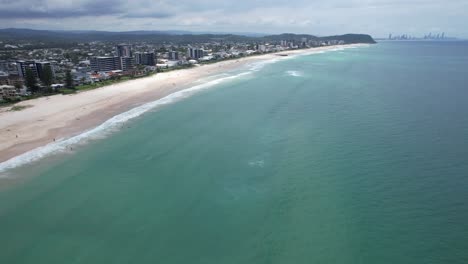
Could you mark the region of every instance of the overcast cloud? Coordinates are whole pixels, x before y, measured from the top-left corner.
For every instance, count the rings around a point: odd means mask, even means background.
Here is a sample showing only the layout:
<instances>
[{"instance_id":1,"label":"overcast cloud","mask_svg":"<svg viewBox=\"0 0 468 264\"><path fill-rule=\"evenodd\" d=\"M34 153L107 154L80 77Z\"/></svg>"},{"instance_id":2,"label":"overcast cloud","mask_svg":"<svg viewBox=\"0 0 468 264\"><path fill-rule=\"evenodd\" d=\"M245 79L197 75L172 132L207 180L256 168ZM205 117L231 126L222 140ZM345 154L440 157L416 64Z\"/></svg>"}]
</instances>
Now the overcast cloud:
<instances>
[{"instance_id":1,"label":"overcast cloud","mask_svg":"<svg viewBox=\"0 0 468 264\"><path fill-rule=\"evenodd\" d=\"M16 27L21 28L49 29L102 30L116 31L137 30L173 30L241 32L278 33L288 32L324 35L350 33L369 33L376 37L385 36L389 33L400 34L422 35L431 32L445 32L451 36L468 37L468 0L292 0L239 0L235 1L221 0L157 0L153 1L143 0L75 0L71 1L51 0L0 0L0 28Z\"/></svg>"}]
</instances>

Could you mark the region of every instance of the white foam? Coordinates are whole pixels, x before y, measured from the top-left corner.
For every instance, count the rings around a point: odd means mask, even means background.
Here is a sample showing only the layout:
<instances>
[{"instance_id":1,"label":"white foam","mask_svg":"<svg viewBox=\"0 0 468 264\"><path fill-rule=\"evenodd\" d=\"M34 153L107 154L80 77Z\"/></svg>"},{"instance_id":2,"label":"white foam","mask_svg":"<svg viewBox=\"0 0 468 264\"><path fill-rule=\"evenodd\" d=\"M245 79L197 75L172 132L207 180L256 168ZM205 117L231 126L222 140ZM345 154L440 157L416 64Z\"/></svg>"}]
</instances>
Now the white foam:
<instances>
[{"instance_id":1,"label":"white foam","mask_svg":"<svg viewBox=\"0 0 468 264\"><path fill-rule=\"evenodd\" d=\"M251 73L250 71L231 76L217 79L176 92L157 100L140 106L115 116L109 119L100 125L92 129L70 138L66 139L61 139L47 145L37 148L6 161L0 164L0 173L4 173L6 171L41 159L56 153L65 151L72 146L85 142L88 140L101 138L110 133L122 127L123 124L132 119L138 117L147 112L157 107L175 102L187 97L199 91L207 89L223 82L241 77Z\"/></svg>"},{"instance_id":2,"label":"white foam","mask_svg":"<svg viewBox=\"0 0 468 264\"><path fill-rule=\"evenodd\" d=\"M303 75L303 73L299 71L289 70L291 71L287 71L286 74L293 77L302 77Z\"/></svg>"},{"instance_id":3,"label":"white foam","mask_svg":"<svg viewBox=\"0 0 468 264\"><path fill-rule=\"evenodd\" d=\"M265 165L265 161L263 160L251 160L253 161L249 161L248 164L251 167L258 167L263 168Z\"/></svg>"},{"instance_id":4,"label":"white foam","mask_svg":"<svg viewBox=\"0 0 468 264\"><path fill-rule=\"evenodd\" d=\"M4 162L0 163L0 173L4 173L8 170L28 164L39 160L45 157L64 151L77 144L84 143L88 140L101 138L122 127L123 124L132 119L138 117L147 112L155 108L175 102L187 97L199 91L207 89L223 82L244 76L260 70L265 66L269 64L273 64L277 62L294 58L300 56L325 53L326 51L317 51L311 50L310 52L294 55L279 57L273 59L257 62L249 65L248 71L231 76L220 78L203 83L184 90L179 91L157 100L132 109L128 111L115 116L109 119L100 125L92 129L70 138L66 139L61 139L47 145L34 149ZM359 46L354 47L349 46L347 47L340 47L333 49L327 51L333 51L351 48L358 48ZM260 162L252 165L263 165ZM0 175L0 177L7 177L4 175Z\"/></svg>"},{"instance_id":5,"label":"white foam","mask_svg":"<svg viewBox=\"0 0 468 264\"><path fill-rule=\"evenodd\" d=\"M280 61L280 58L276 58L272 59L263 61L256 62L248 65L250 71L254 71L255 72L260 70L264 67L269 64L273 64Z\"/></svg>"}]
</instances>

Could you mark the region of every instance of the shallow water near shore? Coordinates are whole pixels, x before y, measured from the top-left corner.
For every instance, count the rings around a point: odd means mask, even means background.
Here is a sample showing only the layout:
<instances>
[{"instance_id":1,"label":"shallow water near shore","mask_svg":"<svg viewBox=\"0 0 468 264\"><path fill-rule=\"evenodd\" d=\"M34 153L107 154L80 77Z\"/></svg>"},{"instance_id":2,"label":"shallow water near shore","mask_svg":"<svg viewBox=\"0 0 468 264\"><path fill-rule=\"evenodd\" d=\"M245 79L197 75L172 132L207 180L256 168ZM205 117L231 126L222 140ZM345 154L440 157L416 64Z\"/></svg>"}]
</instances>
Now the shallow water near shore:
<instances>
[{"instance_id":1,"label":"shallow water near shore","mask_svg":"<svg viewBox=\"0 0 468 264\"><path fill-rule=\"evenodd\" d=\"M381 43L375 46L290 58L256 68L248 74L222 82L175 103L167 104L130 121L109 136L78 147L72 152L46 158L32 164L9 171L9 186L0 191L0 263L413 263L468 263L468 193L468 116L467 91L468 42L423 42L418 43Z\"/></svg>"}]
</instances>

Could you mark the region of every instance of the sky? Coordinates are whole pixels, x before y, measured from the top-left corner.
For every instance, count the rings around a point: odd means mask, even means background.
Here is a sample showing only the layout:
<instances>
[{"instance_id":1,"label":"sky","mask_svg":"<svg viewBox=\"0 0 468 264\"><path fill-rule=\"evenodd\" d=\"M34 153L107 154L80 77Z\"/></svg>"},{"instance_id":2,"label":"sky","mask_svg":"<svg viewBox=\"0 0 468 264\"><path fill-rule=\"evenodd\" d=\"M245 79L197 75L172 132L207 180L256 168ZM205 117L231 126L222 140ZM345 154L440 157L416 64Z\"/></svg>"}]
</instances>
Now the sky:
<instances>
[{"instance_id":1,"label":"sky","mask_svg":"<svg viewBox=\"0 0 468 264\"><path fill-rule=\"evenodd\" d=\"M319 36L349 33L366 33L376 37L386 37L389 33L422 36L430 32L435 33L445 32L448 36L468 38L468 0L293 0L120 0L0 0L0 28L21 28L67 30L95 30L118 31L145 30L182 30L204 32L300 33L314 34Z\"/></svg>"}]
</instances>

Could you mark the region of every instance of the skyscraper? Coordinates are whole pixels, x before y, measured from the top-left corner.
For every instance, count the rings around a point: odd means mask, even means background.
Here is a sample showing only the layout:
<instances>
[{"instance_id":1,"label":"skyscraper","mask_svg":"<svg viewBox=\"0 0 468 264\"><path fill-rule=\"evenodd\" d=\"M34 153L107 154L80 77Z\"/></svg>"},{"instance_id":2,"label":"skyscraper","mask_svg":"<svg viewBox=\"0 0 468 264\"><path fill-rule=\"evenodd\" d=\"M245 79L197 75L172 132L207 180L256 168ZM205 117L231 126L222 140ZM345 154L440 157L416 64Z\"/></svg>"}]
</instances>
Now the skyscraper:
<instances>
[{"instance_id":1,"label":"skyscraper","mask_svg":"<svg viewBox=\"0 0 468 264\"><path fill-rule=\"evenodd\" d=\"M25 78L26 74L26 70L29 69L31 70L36 78L39 78L38 73L35 61L18 61L16 62L18 73L22 78Z\"/></svg>"},{"instance_id":2,"label":"skyscraper","mask_svg":"<svg viewBox=\"0 0 468 264\"><path fill-rule=\"evenodd\" d=\"M121 57L120 60L120 64L121 68L120 69L124 71L128 71L134 69L135 67L135 61L133 57Z\"/></svg>"},{"instance_id":3,"label":"skyscraper","mask_svg":"<svg viewBox=\"0 0 468 264\"><path fill-rule=\"evenodd\" d=\"M187 56L194 59L198 59L203 57L204 55L204 50L202 49L193 48L189 47L187 51Z\"/></svg>"},{"instance_id":4,"label":"skyscraper","mask_svg":"<svg viewBox=\"0 0 468 264\"><path fill-rule=\"evenodd\" d=\"M49 66L52 72L52 76L56 75L55 74L54 68L52 66L50 62L36 62L37 77L42 80L43 80L44 76L44 69Z\"/></svg>"},{"instance_id":5,"label":"skyscraper","mask_svg":"<svg viewBox=\"0 0 468 264\"><path fill-rule=\"evenodd\" d=\"M136 52L134 58L135 56L135 63L141 65L154 66L156 61L155 56L156 55L152 52L144 52L146 53Z\"/></svg>"},{"instance_id":6,"label":"skyscraper","mask_svg":"<svg viewBox=\"0 0 468 264\"><path fill-rule=\"evenodd\" d=\"M117 45L116 48L116 52L118 57L132 57L131 46L129 45L124 44L120 45Z\"/></svg>"}]
</instances>

